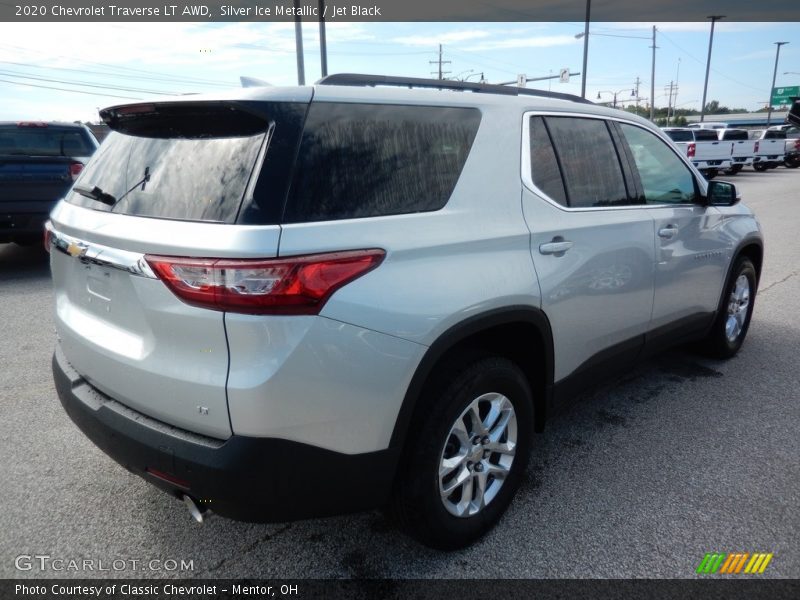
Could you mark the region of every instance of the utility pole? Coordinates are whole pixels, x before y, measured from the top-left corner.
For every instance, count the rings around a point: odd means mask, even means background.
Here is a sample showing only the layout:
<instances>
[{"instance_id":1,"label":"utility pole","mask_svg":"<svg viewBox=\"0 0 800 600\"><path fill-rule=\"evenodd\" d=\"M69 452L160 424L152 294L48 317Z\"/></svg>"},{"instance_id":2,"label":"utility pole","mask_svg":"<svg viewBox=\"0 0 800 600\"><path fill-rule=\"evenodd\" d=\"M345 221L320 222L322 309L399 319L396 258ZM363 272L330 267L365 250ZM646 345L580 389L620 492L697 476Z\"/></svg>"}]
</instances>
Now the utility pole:
<instances>
[{"instance_id":1,"label":"utility pole","mask_svg":"<svg viewBox=\"0 0 800 600\"><path fill-rule=\"evenodd\" d=\"M443 64L450 64L452 61L443 61L443 51L442 44L439 44L438 59L437 61L429 61L429 64L438 64L438 79L443 81L444 77L443 76L450 73L450 71L442 71ZM432 74L436 74L433 71Z\"/></svg>"},{"instance_id":2,"label":"utility pole","mask_svg":"<svg viewBox=\"0 0 800 600\"><path fill-rule=\"evenodd\" d=\"M767 123L767 127L769 127L771 122L772 106L772 94L775 87L776 77L779 57L780 51L781 46L790 43L788 42L775 42L776 46L776 54L775 63L772 81L772 85L770 89L769 98L769 103Z\"/></svg>"},{"instance_id":3,"label":"utility pole","mask_svg":"<svg viewBox=\"0 0 800 600\"><path fill-rule=\"evenodd\" d=\"M591 11L591 0L586 0L586 11L585 24L584 39L583 60L582 71L581 94L581 98L586 98L586 80L588 56L589 30Z\"/></svg>"},{"instance_id":4,"label":"utility pole","mask_svg":"<svg viewBox=\"0 0 800 600\"><path fill-rule=\"evenodd\" d=\"M327 55L326 28L324 16L325 10L325 0L318 0L319 24L320 47L321 67L321 74L323 78L328 75Z\"/></svg>"},{"instance_id":5,"label":"utility pole","mask_svg":"<svg viewBox=\"0 0 800 600\"><path fill-rule=\"evenodd\" d=\"M636 115L638 116L640 98L639 93L640 82L640 78L638 75L635 81L636 106Z\"/></svg>"},{"instance_id":6,"label":"utility pole","mask_svg":"<svg viewBox=\"0 0 800 600\"><path fill-rule=\"evenodd\" d=\"M651 87L650 110L650 120L654 121L655 79L656 49L657 49L656 42L656 27L655 24L652 28L652 56L651 79Z\"/></svg>"},{"instance_id":7,"label":"utility pole","mask_svg":"<svg viewBox=\"0 0 800 600\"><path fill-rule=\"evenodd\" d=\"M302 31L302 27L298 0L294 0L295 14L295 26L296 49L298 80L298 85L305 85L304 62L303 48Z\"/></svg>"},{"instance_id":8,"label":"utility pole","mask_svg":"<svg viewBox=\"0 0 800 600\"><path fill-rule=\"evenodd\" d=\"M668 98L668 107L666 121L666 125L669 126L670 122L671 114L675 115L674 114L673 107L673 96L674 82L670 81L669 87Z\"/></svg>"},{"instance_id":9,"label":"utility pole","mask_svg":"<svg viewBox=\"0 0 800 600\"><path fill-rule=\"evenodd\" d=\"M709 75L713 41L715 22L725 17L722 15L716 15L707 17L707 18L711 19L711 26L707 61L703 94L700 118L700 123L704 122L706 101L707 97L707 91Z\"/></svg>"}]
</instances>

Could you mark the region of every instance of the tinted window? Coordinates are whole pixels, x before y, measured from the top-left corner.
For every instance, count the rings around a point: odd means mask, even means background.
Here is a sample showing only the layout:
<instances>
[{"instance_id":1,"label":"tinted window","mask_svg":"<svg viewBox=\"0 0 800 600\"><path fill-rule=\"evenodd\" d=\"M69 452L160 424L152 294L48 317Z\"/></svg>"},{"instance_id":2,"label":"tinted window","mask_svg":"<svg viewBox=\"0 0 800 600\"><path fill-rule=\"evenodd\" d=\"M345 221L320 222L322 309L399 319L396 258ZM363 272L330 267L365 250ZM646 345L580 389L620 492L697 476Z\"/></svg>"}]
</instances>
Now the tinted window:
<instances>
[{"instance_id":1,"label":"tinted window","mask_svg":"<svg viewBox=\"0 0 800 600\"><path fill-rule=\"evenodd\" d=\"M275 130L275 103L203 101L188 101L119 106L101 111L101 115L112 130L76 182L76 187L92 188L96 186L117 201L113 207L74 192L67 197L68 202L98 210L137 216L182 220L231 223L235 221L266 137Z\"/></svg>"},{"instance_id":2,"label":"tinted window","mask_svg":"<svg viewBox=\"0 0 800 600\"><path fill-rule=\"evenodd\" d=\"M289 200L284 217L284 222L299 222L344 219L438 210L444 206L452 193L469 153L480 122L480 113L477 109L463 108L324 103L311 103L303 134Z\"/></svg>"},{"instance_id":3,"label":"tinted window","mask_svg":"<svg viewBox=\"0 0 800 600\"><path fill-rule=\"evenodd\" d=\"M772 130L767 130L765 134L763 139L786 139L786 134L784 131Z\"/></svg>"},{"instance_id":4,"label":"tinted window","mask_svg":"<svg viewBox=\"0 0 800 600\"><path fill-rule=\"evenodd\" d=\"M546 117L545 122L552 141L565 183L568 204L572 207L585 207L622 205L630 203L624 182L618 155L605 121L598 119L563 117Z\"/></svg>"},{"instance_id":5,"label":"tinted window","mask_svg":"<svg viewBox=\"0 0 800 600\"><path fill-rule=\"evenodd\" d=\"M241 202L265 134L240 137L205 139L154 138L138 137L112 132L79 177L76 186L99 187L105 192L114 196L118 202L113 208L74 192L67 197L68 202L94 209L130 215L200 221L233 222ZM144 181L147 172L150 179Z\"/></svg>"},{"instance_id":6,"label":"tinted window","mask_svg":"<svg viewBox=\"0 0 800 600\"><path fill-rule=\"evenodd\" d=\"M701 129L694 132L696 141L718 141L718 135L715 129Z\"/></svg>"},{"instance_id":7,"label":"tinted window","mask_svg":"<svg viewBox=\"0 0 800 600\"><path fill-rule=\"evenodd\" d=\"M0 127L0 154L39 156L57 156L80 157L90 156L94 152L95 146L91 141L88 133L81 129L47 126L42 127L34 126L21 126L13 125Z\"/></svg>"},{"instance_id":8,"label":"tinted window","mask_svg":"<svg viewBox=\"0 0 800 600\"><path fill-rule=\"evenodd\" d=\"M532 117L530 123L530 140L531 174L532 180L537 187L551 198L560 204L567 206L566 195L563 182L553 147L542 117Z\"/></svg>"},{"instance_id":9,"label":"tinted window","mask_svg":"<svg viewBox=\"0 0 800 600\"><path fill-rule=\"evenodd\" d=\"M722 139L728 141L737 141L748 140L748 136L747 131L743 130L725 130Z\"/></svg>"},{"instance_id":10,"label":"tinted window","mask_svg":"<svg viewBox=\"0 0 800 600\"><path fill-rule=\"evenodd\" d=\"M688 166L660 139L654 134L639 127L621 123L621 128L628 144L638 171L646 202L650 204L677 203L692 203L695 199L696 193L694 176Z\"/></svg>"},{"instance_id":11,"label":"tinted window","mask_svg":"<svg viewBox=\"0 0 800 600\"><path fill-rule=\"evenodd\" d=\"M678 130L665 130L666 135L676 142L689 142L694 141L694 131Z\"/></svg>"}]
</instances>

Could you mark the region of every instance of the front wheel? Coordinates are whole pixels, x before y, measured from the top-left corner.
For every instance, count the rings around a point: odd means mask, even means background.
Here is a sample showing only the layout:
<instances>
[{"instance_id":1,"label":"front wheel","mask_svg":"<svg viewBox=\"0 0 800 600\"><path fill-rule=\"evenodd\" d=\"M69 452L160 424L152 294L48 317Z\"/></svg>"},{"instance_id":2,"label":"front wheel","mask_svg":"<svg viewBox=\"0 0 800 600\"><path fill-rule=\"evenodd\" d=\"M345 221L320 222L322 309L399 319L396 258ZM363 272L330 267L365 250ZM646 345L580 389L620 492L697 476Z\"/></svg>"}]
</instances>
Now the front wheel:
<instances>
[{"instance_id":1,"label":"front wheel","mask_svg":"<svg viewBox=\"0 0 800 600\"><path fill-rule=\"evenodd\" d=\"M786 158L784 161L784 165L788 168L794 169L800 166L800 157L794 157L790 158Z\"/></svg>"},{"instance_id":2,"label":"front wheel","mask_svg":"<svg viewBox=\"0 0 800 600\"><path fill-rule=\"evenodd\" d=\"M749 258L741 257L735 264L728 282L717 317L708 336L705 341L705 348L708 354L716 358L729 358L735 355L743 344L749 327L755 300L757 280L755 267Z\"/></svg>"},{"instance_id":3,"label":"front wheel","mask_svg":"<svg viewBox=\"0 0 800 600\"><path fill-rule=\"evenodd\" d=\"M468 361L462 368L444 371L419 401L425 403L426 414L411 424L416 430L409 437L395 490L392 509L400 524L412 537L431 547L450 550L467 546L491 529L508 507L519 485L528 463L531 444L533 413L532 393L526 377L515 363L503 357L495 356Z\"/></svg>"}]
</instances>

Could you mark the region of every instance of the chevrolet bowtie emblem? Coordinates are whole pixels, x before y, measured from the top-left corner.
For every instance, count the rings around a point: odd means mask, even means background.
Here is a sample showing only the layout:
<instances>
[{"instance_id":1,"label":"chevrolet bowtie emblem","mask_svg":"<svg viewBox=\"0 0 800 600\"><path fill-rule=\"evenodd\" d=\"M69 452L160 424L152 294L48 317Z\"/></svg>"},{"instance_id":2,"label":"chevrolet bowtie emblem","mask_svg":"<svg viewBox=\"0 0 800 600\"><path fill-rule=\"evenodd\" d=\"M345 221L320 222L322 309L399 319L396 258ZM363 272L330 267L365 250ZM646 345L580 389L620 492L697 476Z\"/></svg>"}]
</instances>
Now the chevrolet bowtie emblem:
<instances>
[{"instance_id":1,"label":"chevrolet bowtie emblem","mask_svg":"<svg viewBox=\"0 0 800 600\"><path fill-rule=\"evenodd\" d=\"M88 247L74 243L69 243L66 249L67 253L71 256L75 258L81 257L85 255L87 251Z\"/></svg>"}]
</instances>

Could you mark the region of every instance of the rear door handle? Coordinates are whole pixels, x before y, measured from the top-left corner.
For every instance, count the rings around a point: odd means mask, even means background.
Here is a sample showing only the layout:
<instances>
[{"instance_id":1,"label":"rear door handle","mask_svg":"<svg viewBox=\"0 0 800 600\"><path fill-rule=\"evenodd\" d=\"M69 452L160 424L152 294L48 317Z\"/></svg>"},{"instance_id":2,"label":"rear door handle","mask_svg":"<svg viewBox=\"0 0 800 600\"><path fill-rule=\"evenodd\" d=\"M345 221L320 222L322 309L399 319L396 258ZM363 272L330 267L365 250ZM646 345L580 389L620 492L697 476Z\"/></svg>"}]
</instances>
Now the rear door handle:
<instances>
[{"instance_id":1,"label":"rear door handle","mask_svg":"<svg viewBox=\"0 0 800 600\"><path fill-rule=\"evenodd\" d=\"M544 243L539 246L540 253L544 255L562 255L573 246L573 242L564 240L560 241L553 241L548 243Z\"/></svg>"},{"instance_id":2,"label":"rear door handle","mask_svg":"<svg viewBox=\"0 0 800 600\"><path fill-rule=\"evenodd\" d=\"M658 230L659 237L666 239L671 239L677 235L678 231L677 227L673 225L669 225Z\"/></svg>"}]
</instances>

